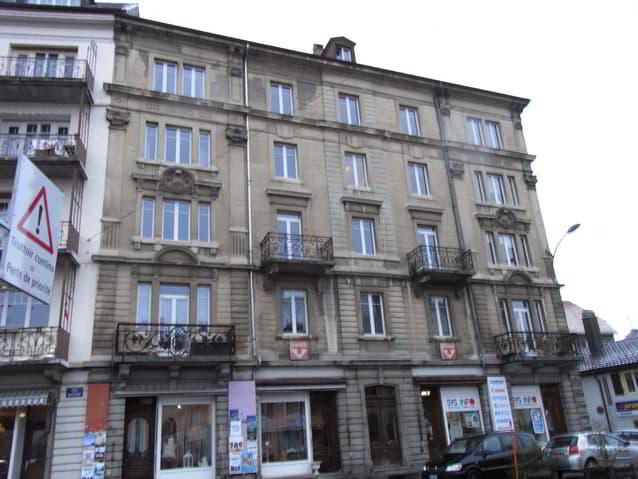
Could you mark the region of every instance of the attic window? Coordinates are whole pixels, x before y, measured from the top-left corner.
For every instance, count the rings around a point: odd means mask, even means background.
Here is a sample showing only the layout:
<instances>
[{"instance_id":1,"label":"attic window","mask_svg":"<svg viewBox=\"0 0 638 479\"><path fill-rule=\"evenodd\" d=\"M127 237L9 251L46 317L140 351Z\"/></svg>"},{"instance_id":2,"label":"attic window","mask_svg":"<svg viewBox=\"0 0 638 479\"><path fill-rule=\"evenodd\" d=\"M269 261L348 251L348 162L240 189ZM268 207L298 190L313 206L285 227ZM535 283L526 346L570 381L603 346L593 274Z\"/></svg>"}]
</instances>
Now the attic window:
<instances>
[{"instance_id":1,"label":"attic window","mask_svg":"<svg viewBox=\"0 0 638 479\"><path fill-rule=\"evenodd\" d=\"M352 51L350 48L342 46L338 46L336 49L336 59L339 60L343 61L352 62Z\"/></svg>"}]
</instances>

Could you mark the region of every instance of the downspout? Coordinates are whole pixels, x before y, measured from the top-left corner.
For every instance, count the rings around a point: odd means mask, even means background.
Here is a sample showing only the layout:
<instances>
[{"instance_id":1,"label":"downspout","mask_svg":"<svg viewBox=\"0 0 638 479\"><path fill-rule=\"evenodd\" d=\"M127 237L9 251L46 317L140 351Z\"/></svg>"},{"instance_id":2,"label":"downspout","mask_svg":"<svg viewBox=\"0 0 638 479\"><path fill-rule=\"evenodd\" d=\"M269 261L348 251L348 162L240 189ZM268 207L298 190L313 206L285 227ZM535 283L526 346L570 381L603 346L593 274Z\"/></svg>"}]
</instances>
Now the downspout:
<instances>
[{"instance_id":1,"label":"downspout","mask_svg":"<svg viewBox=\"0 0 638 479\"><path fill-rule=\"evenodd\" d=\"M433 96L436 114L437 124L439 129L441 141L441 148L446 171L446 175L454 219L460 249L466 249L461 223L461 219L458 210L458 204L452 176L450 172L450 164L446 134L441 115L441 110L439 96L440 90L436 89ZM475 297L472 287L469 283L466 289L468 293L471 320L476 338L481 365L487 374L486 367L485 357L482 345L480 327L477 319Z\"/></svg>"},{"instance_id":2,"label":"downspout","mask_svg":"<svg viewBox=\"0 0 638 479\"><path fill-rule=\"evenodd\" d=\"M608 402L606 398L605 392L604 392L600 377L594 374L594 378L599 388L599 392L603 403L603 407L608 428L608 431L613 431L613 428L612 428L608 410Z\"/></svg>"},{"instance_id":3,"label":"downspout","mask_svg":"<svg viewBox=\"0 0 638 479\"><path fill-rule=\"evenodd\" d=\"M248 59L249 43L246 43L244 58L244 105L246 109L245 115L246 143L246 171L247 193L248 225L248 250L249 274L249 291L251 331L251 350L253 358L257 359L256 336L255 311L254 269L253 246L252 203L252 187L251 164L250 137L249 109L248 82L248 72L247 74ZM253 377L256 373L253 369Z\"/></svg>"}]
</instances>

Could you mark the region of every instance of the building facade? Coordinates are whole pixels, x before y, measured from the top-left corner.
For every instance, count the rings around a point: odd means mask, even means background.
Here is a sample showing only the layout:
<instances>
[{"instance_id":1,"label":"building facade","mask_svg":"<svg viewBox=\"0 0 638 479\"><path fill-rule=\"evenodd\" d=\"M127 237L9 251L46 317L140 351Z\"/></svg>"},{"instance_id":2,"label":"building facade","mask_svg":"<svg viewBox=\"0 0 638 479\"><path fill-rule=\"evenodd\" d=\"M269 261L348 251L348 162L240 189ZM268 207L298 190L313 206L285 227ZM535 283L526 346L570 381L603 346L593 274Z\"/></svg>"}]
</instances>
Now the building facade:
<instances>
[{"instance_id":1,"label":"building facade","mask_svg":"<svg viewBox=\"0 0 638 479\"><path fill-rule=\"evenodd\" d=\"M173 26L114 12L110 58L97 62L109 72L98 91L101 111L92 113L91 148L99 158L99 185L83 196L96 203L84 211L91 276L82 282L87 320L79 324L76 384L87 389L76 419L82 428L56 443L74 450L72 459L60 457L74 478L81 468L83 445L73 442L97 423L107 478L228 477L237 456L228 452L234 417L228 391L233 381L252 381L256 387L256 422L246 436L256 444L259 477L360 477L417 476L425 463L456 438L494 428L486 382L490 376L506 377L516 428L534 433L542 443L553 433L589 426L576 364L575 338L569 333L543 225L531 164L535 158L526 151L520 116L529 100L357 64L354 41L338 36L308 54Z\"/></svg>"}]
</instances>

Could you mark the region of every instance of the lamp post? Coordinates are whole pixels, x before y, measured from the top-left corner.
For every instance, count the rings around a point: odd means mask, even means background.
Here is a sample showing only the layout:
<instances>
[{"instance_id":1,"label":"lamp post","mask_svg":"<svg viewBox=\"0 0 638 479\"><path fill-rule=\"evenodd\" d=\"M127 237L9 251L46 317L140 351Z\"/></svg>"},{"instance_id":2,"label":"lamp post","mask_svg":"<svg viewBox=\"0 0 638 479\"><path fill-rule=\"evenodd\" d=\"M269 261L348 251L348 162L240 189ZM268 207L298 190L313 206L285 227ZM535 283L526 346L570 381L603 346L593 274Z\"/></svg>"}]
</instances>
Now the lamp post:
<instances>
[{"instance_id":1,"label":"lamp post","mask_svg":"<svg viewBox=\"0 0 638 479\"><path fill-rule=\"evenodd\" d=\"M552 264L554 261L554 259L559 246L566 236L574 232L578 229L579 229L581 225L580 223L576 223L569 227L567 230L557 243L551 256Z\"/></svg>"}]
</instances>

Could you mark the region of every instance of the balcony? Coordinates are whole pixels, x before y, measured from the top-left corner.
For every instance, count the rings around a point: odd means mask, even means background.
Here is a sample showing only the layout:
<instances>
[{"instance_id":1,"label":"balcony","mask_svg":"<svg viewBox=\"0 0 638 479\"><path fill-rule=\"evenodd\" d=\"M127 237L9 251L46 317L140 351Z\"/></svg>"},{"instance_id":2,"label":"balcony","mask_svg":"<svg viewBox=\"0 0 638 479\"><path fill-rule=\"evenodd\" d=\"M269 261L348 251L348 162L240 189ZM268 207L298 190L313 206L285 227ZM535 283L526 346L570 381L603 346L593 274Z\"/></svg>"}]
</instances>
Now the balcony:
<instances>
[{"instance_id":1,"label":"balcony","mask_svg":"<svg viewBox=\"0 0 638 479\"><path fill-rule=\"evenodd\" d=\"M519 362L531 361L557 363L579 361L580 357L577 347L577 335L565 333L512 332L495 336L495 340L497 355L505 362Z\"/></svg>"},{"instance_id":2,"label":"balcony","mask_svg":"<svg viewBox=\"0 0 638 479\"><path fill-rule=\"evenodd\" d=\"M58 252L62 254L67 253L72 253L76 255L78 254L79 240L79 233L75 227L68 221L62 221L61 224L60 238L59 241Z\"/></svg>"},{"instance_id":3,"label":"balcony","mask_svg":"<svg viewBox=\"0 0 638 479\"><path fill-rule=\"evenodd\" d=\"M221 326L181 324L160 324L142 325L134 323L118 323L116 331L115 355L120 362L171 361L193 362L204 361L228 361L235 352L235 335L233 326Z\"/></svg>"},{"instance_id":4,"label":"balcony","mask_svg":"<svg viewBox=\"0 0 638 479\"><path fill-rule=\"evenodd\" d=\"M470 250L465 249L420 245L406 255L410 274L414 280L420 283L443 284L455 284L462 283L474 275L473 258Z\"/></svg>"},{"instance_id":5,"label":"balcony","mask_svg":"<svg viewBox=\"0 0 638 479\"><path fill-rule=\"evenodd\" d=\"M22 155L29 157L45 174L57 177L72 177L73 165L81 165L80 172L85 177L86 150L79 135L22 135L0 134L0 172L11 176L15 169L15 160Z\"/></svg>"},{"instance_id":6,"label":"balcony","mask_svg":"<svg viewBox=\"0 0 638 479\"><path fill-rule=\"evenodd\" d=\"M61 103L80 103L86 91L90 93L93 89L94 81L93 73L87 61L75 59L54 60L50 58L30 58L23 56L17 57L0 57L0 101L42 102Z\"/></svg>"},{"instance_id":7,"label":"balcony","mask_svg":"<svg viewBox=\"0 0 638 479\"><path fill-rule=\"evenodd\" d=\"M323 274L335 264L332 238L315 236L289 234L270 232L263 239L260 244L261 248L262 266L267 273Z\"/></svg>"},{"instance_id":8,"label":"balcony","mask_svg":"<svg viewBox=\"0 0 638 479\"><path fill-rule=\"evenodd\" d=\"M69 333L61 328L51 327L42 327L40 328L6 329L0 329L0 363L33 362L48 362L56 360L67 360L69 341Z\"/></svg>"}]
</instances>

